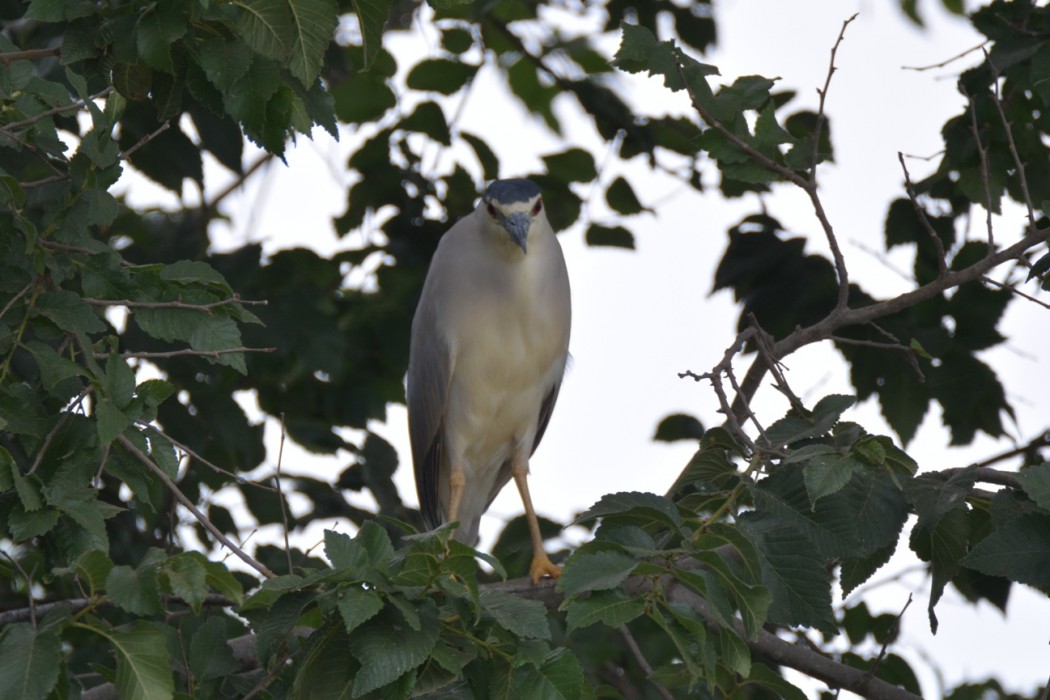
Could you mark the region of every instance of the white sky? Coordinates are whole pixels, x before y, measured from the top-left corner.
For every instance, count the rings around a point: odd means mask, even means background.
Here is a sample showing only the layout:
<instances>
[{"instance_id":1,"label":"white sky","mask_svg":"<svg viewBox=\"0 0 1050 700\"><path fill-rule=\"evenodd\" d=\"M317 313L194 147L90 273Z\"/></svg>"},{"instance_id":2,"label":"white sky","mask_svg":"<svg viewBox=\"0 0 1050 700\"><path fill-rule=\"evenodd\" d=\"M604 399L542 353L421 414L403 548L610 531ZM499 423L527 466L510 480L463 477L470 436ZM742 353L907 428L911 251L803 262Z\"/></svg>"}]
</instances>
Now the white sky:
<instances>
[{"instance_id":1,"label":"white sky","mask_svg":"<svg viewBox=\"0 0 1050 700\"><path fill-rule=\"evenodd\" d=\"M726 203L720 196L710 167L707 194L700 195L636 163L607 165L602 182L626 172L642 201L657 211L626 223L636 233L637 251L586 248L580 224L560 236L572 278L574 306L573 361L547 434L532 463L531 490L539 512L565 522L609 491L665 491L696 449L691 443L656 444L651 439L659 419L677 411L698 416L707 427L720 423L710 386L676 377L681 370L707 371L734 339L737 310L728 291L710 296L714 270L725 248L727 229L760 207L756 197ZM918 3L929 21L927 30L915 29L890 2L848 0L717 2L718 49L701 59L719 66L724 83L749 73L781 77L779 87L799 92L791 108L817 108L816 86L823 85L830 47L848 15L860 11L837 55L837 71L827 99L837 162L822 169L822 199L846 255L852 277L877 296L903 291L911 285L871 253L882 249L886 205L903 192L897 152L932 157L941 149L939 127L965 103L955 88L955 75L976 58L922 73L901 68L935 64L977 45L981 39L964 21L946 14L935 0ZM923 660L933 660L948 687L996 674L1010 690L1030 692L1050 674L1050 602L1021 585L1013 587L1006 619L989 605L971 606L949 588L939 606L940 634L931 636L927 620L928 583L903 539L897 558L875 576L876 582L912 570L866 597L873 612L898 612L913 593L898 647L920 674L925 697L940 697L943 687ZM360 137L346 133L338 144L318 129L314 141L304 139L288 154L288 167L276 164L224 204L232 223L220 233L224 248L261 240L269 251L305 244L325 253L352 246L360 238L337 239L330 223L345 208L346 157ZM504 178L542 168L539 157L576 144L604 158L605 146L577 120L567 97L558 106L568 137L561 143L510 100L495 73L483 70L458 122L462 128L486 137L502 159ZM999 328L1011 341L982 356L996 369L1019 416L1009 432L1023 443L1047 425L1050 370L1041 352L1049 338L1046 309L1021 301L1013 304ZM828 393L851 393L846 365L828 345L806 348L787 359L791 386L809 403ZM982 437L969 449L950 449L936 409L931 411L908 450L924 470L962 466L1011 447ZM780 185L765 204L791 233L808 236L808 251L826 252L826 245L805 197ZM659 80L620 74L624 95L647 114L688 113L685 97L664 90ZM403 406L390 406L386 422L371 427L396 445L403 460L396 482L406 503L416 504ZM349 459L322 459L286 445L283 469L335 479ZM515 489L507 488L484 520L482 547L522 508ZM436 41L390 34L384 43L403 66ZM846 415L876 432L891 434L872 399ZM770 423L786 409L774 392L762 391L754 407ZM997 240L1016 238L1019 219L1016 211L997 223ZM584 189L594 220L609 223L600 192ZM322 527L348 528L334 521L314 527L299 540L309 547L319 540ZM937 161L910 160L913 180L924 178ZM163 200L164 195L136 181L134 199ZM206 172L216 192L230 176L215 165ZM897 270L911 270L909 250L889 256ZM270 424L267 437L275 461L278 430ZM610 36L604 47L614 52L619 38Z\"/></svg>"}]
</instances>

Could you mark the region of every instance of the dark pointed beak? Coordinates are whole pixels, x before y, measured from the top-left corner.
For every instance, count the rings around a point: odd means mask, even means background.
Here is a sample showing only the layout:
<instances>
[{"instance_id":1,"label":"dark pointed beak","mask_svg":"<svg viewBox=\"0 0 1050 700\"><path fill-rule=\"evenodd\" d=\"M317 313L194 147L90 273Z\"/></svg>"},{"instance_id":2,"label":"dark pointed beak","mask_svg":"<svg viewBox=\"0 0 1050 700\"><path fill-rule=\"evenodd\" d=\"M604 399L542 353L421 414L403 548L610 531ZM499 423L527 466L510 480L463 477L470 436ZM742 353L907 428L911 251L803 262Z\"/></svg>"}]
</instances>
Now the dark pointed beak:
<instances>
[{"instance_id":1,"label":"dark pointed beak","mask_svg":"<svg viewBox=\"0 0 1050 700\"><path fill-rule=\"evenodd\" d=\"M526 243L531 223L531 219L527 213L523 212L515 212L506 217L502 222L504 227L508 232L515 243L527 254L527 247Z\"/></svg>"}]
</instances>

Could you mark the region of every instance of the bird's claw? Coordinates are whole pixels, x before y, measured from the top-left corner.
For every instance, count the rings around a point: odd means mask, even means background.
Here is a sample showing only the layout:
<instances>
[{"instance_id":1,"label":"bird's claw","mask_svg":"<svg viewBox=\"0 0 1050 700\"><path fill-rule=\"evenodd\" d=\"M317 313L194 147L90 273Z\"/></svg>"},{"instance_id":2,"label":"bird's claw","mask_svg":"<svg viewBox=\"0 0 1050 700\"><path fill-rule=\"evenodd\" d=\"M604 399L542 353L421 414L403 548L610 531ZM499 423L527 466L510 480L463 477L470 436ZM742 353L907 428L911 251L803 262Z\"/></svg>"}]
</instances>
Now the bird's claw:
<instances>
[{"instance_id":1,"label":"bird's claw","mask_svg":"<svg viewBox=\"0 0 1050 700\"><path fill-rule=\"evenodd\" d=\"M529 575L534 584L538 584L542 578L546 576L552 579L558 579L561 574L561 567L555 565L545 554L543 555L534 557L530 566L530 571Z\"/></svg>"}]
</instances>

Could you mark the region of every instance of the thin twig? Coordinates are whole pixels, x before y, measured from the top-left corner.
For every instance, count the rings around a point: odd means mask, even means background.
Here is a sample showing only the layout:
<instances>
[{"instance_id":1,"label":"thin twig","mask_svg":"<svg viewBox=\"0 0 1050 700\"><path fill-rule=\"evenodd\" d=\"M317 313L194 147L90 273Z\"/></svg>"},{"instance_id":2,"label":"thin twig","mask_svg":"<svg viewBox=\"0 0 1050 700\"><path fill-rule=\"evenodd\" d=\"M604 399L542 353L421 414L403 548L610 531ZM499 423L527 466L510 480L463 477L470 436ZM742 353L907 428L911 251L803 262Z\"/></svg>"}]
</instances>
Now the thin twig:
<instances>
[{"instance_id":1,"label":"thin twig","mask_svg":"<svg viewBox=\"0 0 1050 700\"><path fill-rule=\"evenodd\" d=\"M107 96L114 88L110 86L99 92L84 99L77 100L69 105L55 108L42 112L20 121L10 123L0 128L0 132L12 139L21 140L14 136L13 132L18 129L32 125L46 118L70 111L75 111L81 109L89 103Z\"/></svg>"},{"instance_id":2,"label":"thin twig","mask_svg":"<svg viewBox=\"0 0 1050 700\"><path fill-rule=\"evenodd\" d=\"M31 290L38 279L34 279L29 281L26 285L13 296L0 312L0 318L2 318L12 307L17 301Z\"/></svg>"},{"instance_id":3,"label":"thin twig","mask_svg":"<svg viewBox=\"0 0 1050 700\"><path fill-rule=\"evenodd\" d=\"M692 106L707 124L718 131L723 137L760 165L803 190L809 198L816 217L821 225L835 264L838 281L838 294L836 309L845 309L848 303L849 287L849 278L846 263L833 228L824 208L815 182L801 176L788 167L777 162L745 141L711 114L700 102L690 85L680 56L676 56L676 69L689 95Z\"/></svg>"},{"instance_id":4,"label":"thin twig","mask_svg":"<svg viewBox=\"0 0 1050 700\"><path fill-rule=\"evenodd\" d=\"M628 648L643 671L658 693L666 700L674 700L674 696L662 684L651 678L654 669L648 661L626 624L621 624L619 630L626 643Z\"/></svg>"},{"instance_id":5,"label":"thin twig","mask_svg":"<svg viewBox=\"0 0 1050 700\"><path fill-rule=\"evenodd\" d=\"M281 432L275 478L275 482L282 520L285 549L289 574L293 573L293 565L289 540L289 526L287 509L281 486L281 473L283 457L283 452L286 438L285 419L285 415L282 411L280 418Z\"/></svg>"},{"instance_id":6,"label":"thin twig","mask_svg":"<svg viewBox=\"0 0 1050 700\"><path fill-rule=\"evenodd\" d=\"M45 439L38 451L30 468L26 475L32 475L40 465L47 450L57 433L65 423L76 408L81 404L84 399L93 389L93 385L87 385L70 404L53 427L45 437Z\"/></svg>"},{"instance_id":7,"label":"thin twig","mask_svg":"<svg viewBox=\"0 0 1050 700\"><path fill-rule=\"evenodd\" d=\"M1034 230L1036 226L1036 221L1033 202L1029 191L1024 164L1021 159L1012 134L1011 126L1006 116L1001 103L999 83L1000 73L991 61L987 51L985 51L985 58L992 70L993 76L993 102L999 115L1006 135L1008 146L1016 168L1023 197L1027 212L1030 230Z\"/></svg>"},{"instance_id":8,"label":"thin twig","mask_svg":"<svg viewBox=\"0 0 1050 700\"><path fill-rule=\"evenodd\" d=\"M170 128L170 121L165 121L156 129L143 137L128 149L120 153L119 157L124 160L130 159L131 156L141 148Z\"/></svg>"},{"instance_id":9,"label":"thin twig","mask_svg":"<svg viewBox=\"0 0 1050 700\"><path fill-rule=\"evenodd\" d=\"M169 442L175 447L187 454L193 459L216 472L232 478L236 482L243 485L249 485L270 492L275 492L274 488L246 478L221 467L206 459L187 445L181 442L150 423L143 421L136 421L136 425L155 433Z\"/></svg>"},{"instance_id":10,"label":"thin twig","mask_svg":"<svg viewBox=\"0 0 1050 700\"><path fill-rule=\"evenodd\" d=\"M219 204L227 197L241 187L248 178L264 165L270 162L274 158L274 154L267 152L258 159L251 165L237 178L230 184L214 196L205 206L206 209L214 211Z\"/></svg>"},{"instance_id":11,"label":"thin twig","mask_svg":"<svg viewBox=\"0 0 1050 700\"><path fill-rule=\"evenodd\" d=\"M984 195L984 207L986 214L986 226L989 250L994 249L994 241L993 218L991 198L990 173L987 150L980 138L976 114L975 100L968 96L971 121L970 127L978 152L981 166L980 171Z\"/></svg>"},{"instance_id":12,"label":"thin twig","mask_svg":"<svg viewBox=\"0 0 1050 700\"><path fill-rule=\"evenodd\" d=\"M175 482L142 451L124 435L119 435L116 440L158 478L159 478L177 500L192 513L195 518L224 546L249 566L265 577L271 578L276 575L264 565L257 561L246 553L221 532L193 502L183 494Z\"/></svg>"},{"instance_id":13,"label":"thin twig","mask_svg":"<svg viewBox=\"0 0 1050 700\"><path fill-rule=\"evenodd\" d=\"M988 276L982 276L982 281L1008 291L1029 301L1044 307L1045 308L1050 309L1050 304L1017 289L1009 285L1000 282Z\"/></svg>"},{"instance_id":14,"label":"thin twig","mask_svg":"<svg viewBox=\"0 0 1050 700\"><path fill-rule=\"evenodd\" d=\"M924 208L920 205L902 152L898 152L898 159L901 165L905 179L905 188L914 210L923 228L930 238L934 245L937 253L938 274L943 274L947 271L946 254L942 240L931 224Z\"/></svg>"},{"instance_id":15,"label":"thin twig","mask_svg":"<svg viewBox=\"0 0 1050 700\"><path fill-rule=\"evenodd\" d=\"M148 309L166 309L170 308L206 311L219 307L234 305L268 305L268 300L243 300L237 294L231 298L200 304L195 304L178 301L155 302L139 301L134 301L126 299L118 300L113 300L89 298L84 298L83 301L91 305L109 307L121 307Z\"/></svg>"},{"instance_id":16,"label":"thin twig","mask_svg":"<svg viewBox=\"0 0 1050 700\"><path fill-rule=\"evenodd\" d=\"M950 64L965 57L966 56L983 48L988 44L990 40L985 40L979 44L939 63L926 66L915 67L911 66L902 66L902 70L910 70L920 72L945 67Z\"/></svg>"},{"instance_id":17,"label":"thin twig","mask_svg":"<svg viewBox=\"0 0 1050 700\"><path fill-rule=\"evenodd\" d=\"M52 48L32 49L22 50L0 53L0 62L4 63L5 67L10 65L11 62L22 60L34 60L43 58L56 57L61 55L61 47L57 46Z\"/></svg>"},{"instance_id":18,"label":"thin twig","mask_svg":"<svg viewBox=\"0 0 1050 700\"><path fill-rule=\"evenodd\" d=\"M139 352L125 352L120 355L126 359L159 359L183 356L199 356L217 360L223 354L246 352L256 352L267 353L276 351L276 347L261 348L239 347L233 348L203 351L190 348L171 351ZM94 353L94 358L100 360L108 358L112 353L105 352L101 353Z\"/></svg>"},{"instance_id":19,"label":"thin twig","mask_svg":"<svg viewBox=\"0 0 1050 700\"><path fill-rule=\"evenodd\" d=\"M849 25L858 17L859 13L855 13L844 21L839 34L831 49L828 69L823 88L818 88L819 102L816 123L814 128L811 159L810 182L816 184L816 172L819 154L819 147L825 120L825 102L833 75L836 71L835 60L838 48L844 39L845 33Z\"/></svg>"},{"instance_id":20,"label":"thin twig","mask_svg":"<svg viewBox=\"0 0 1050 700\"><path fill-rule=\"evenodd\" d=\"M37 608L36 603L33 597L33 582L31 573L27 573L15 557L6 551L0 549L0 554L8 558L12 564L19 573L26 581L26 593L28 602L27 613L27 617L32 626L35 630L37 623Z\"/></svg>"},{"instance_id":21,"label":"thin twig","mask_svg":"<svg viewBox=\"0 0 1050 700\"><path fill-rule=\"evenodd\" d=\"M896 617L893 624L887 632L879 653L868 671L870 675L874 676L879 666L885 657L890 640L894 638L896 632L899 628L903 615L911 604L913 599L912 595L910 592L906 603Z\"/></svg>"}]
</instances>

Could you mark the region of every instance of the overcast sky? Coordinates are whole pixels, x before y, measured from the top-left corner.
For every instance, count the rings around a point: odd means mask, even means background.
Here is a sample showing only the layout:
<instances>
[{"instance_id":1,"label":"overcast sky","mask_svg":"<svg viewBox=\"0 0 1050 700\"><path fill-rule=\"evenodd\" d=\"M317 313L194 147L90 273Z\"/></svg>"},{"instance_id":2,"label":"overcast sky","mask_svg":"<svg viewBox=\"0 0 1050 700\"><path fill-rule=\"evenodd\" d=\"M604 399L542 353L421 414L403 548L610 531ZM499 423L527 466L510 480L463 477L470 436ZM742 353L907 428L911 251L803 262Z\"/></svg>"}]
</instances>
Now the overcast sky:
<instances>
[{"instance_id":1,"label":"overcast sky","mask_svg":"<svg viewBox=\"0 0 1050 700\"><path fill-rule=\"evenodd\" d=\"M634 490L664 492L691 456L696 445L652 443L658 420L674 411L693 414L709 427L721 422L710 386L678 378L679 371L709 371L734 339L737 310L728 292L710 295L714 270L725 248L727 229L761 206L754 196L727 203L718 195L713 167L708 172L709 193L702 195L642 168L609 162L601 175L606 184L623 172L655 213L626 222L636 234L637 252L586 248L581 225L561 235L574 292L573 360L548 432L532 463L531 489L539 512L564 522L608 492ZM918 3L928 19L927 30L916 29L888 1L717 2L718 49L701 59L719 67L724 83L749 73L780 77L779 87L799 92L792 109L817 108L816 86L824 84L830 47L848 15L859 12L840 49L828 99L836 161L821 170L822 198L848 261L851 276L876 295L899 293L912 283L894 270L910 270L909 250L880 260L886 205L903 192L897 151L929 158L940 151L939 127L965 103L954 87L957 73L978 59L972 56L942 69L915 72L901 67L934 65L979 44L980 38L964 20L947 15L934 0ZM904 618L901 650L919 672L927 698L941 695L937 679L924 671L923 657L935 659L949 685L997 674L1011 689L1030 692L1050 670L1050 605L1044 597L1015 585L1006 619L988 604L974 608L949 589L939 605L940 635L931 637L927 620L928 579L916 570L867 597L874 612L899 612L912 592L914 601ZM357 141L348 133L338 144L318 129L314 141L303 139L289 154L287 167L278 163L224 203L230 225L215 224L223 249L261 241L269 252L305 243L325 253L359 244L363 232L338 240L330 221L345 210L346 157ZM569 128L560 142L508 97L497 74L483 70L461 116L461 128L484 135L503 160L503 178L541 169L540 156L579 145L602 157L607 147L573 118L573 105L567 97L557 108ZM1008 429L1022 442L1046 427L1050 375L1043 351L1050 339L1045 308L1015 302L1000 327L1011 341L982 356L996 369L1019 416ZM852 393L845 364L827 344L802 350L787 360L791 385L809 403L828 393ZM926 470L962 466L1010 447L982 437L970 449L948 449L938 410L931 410L908 451ZM780 185L764 203L792 234L807 236L809 252L826 252L826 244L803 194ZM685 97L667 92L657 79L620 75L626 98L649 114L689 113ZM403 459L397 482L405 502L416 504L403 406L391 406L386 423L372 426L397 446ZM291 446L285 451L284 470L334 478L348 463L348 456L323 461ZM505 522L522 512L516 489L506 488L483 523L483 548ZM403 67L436 41L397 33L384 42ZM873 399L846 414L872 431L890 434ZM786 409L774 392L762 391L754 407L770 423ZM916 567L904 540L901 553L874 580ZM1016 210L997 223L998 240L1014 239L1021 221ZM583 187L594 220L610 223L599 193ZM164 194L137 182L132 201L164 201ZM933 169L937 160L911 159L909 167L916 181ZM208 168L209 185L217 192L231 176L216 166ZM346 530L346 523L323 523L300 539L309 547L319 539L322 526ZM610 37L604 48L614 52L619 38ZM276 447L276 429L267 438Z\"/></svg>"}]
</instances>

